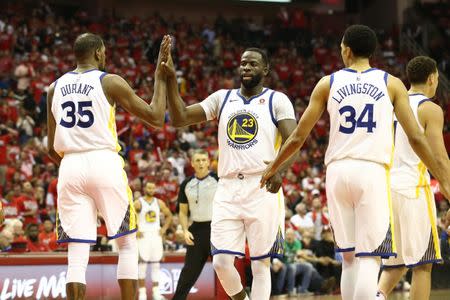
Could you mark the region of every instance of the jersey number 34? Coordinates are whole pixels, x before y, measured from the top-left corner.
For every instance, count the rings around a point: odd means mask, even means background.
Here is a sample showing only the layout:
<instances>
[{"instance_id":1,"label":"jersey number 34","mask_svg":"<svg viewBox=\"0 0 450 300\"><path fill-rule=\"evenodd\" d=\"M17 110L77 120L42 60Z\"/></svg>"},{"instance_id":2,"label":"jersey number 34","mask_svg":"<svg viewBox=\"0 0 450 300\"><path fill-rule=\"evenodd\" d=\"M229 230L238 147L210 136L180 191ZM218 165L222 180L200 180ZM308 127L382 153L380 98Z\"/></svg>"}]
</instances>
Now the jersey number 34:
<instances>
[{"instance_id":1,"label":"jersey number 34","mask_svg":"<svg viewBox=\"0 0 450 300\"><path fill-rule=\"evenodd\" d=\"M93 125L94 121L94 116L91 110L92 106L92 101L83 101L77 102L77 107L73 101L69 101L62 103L61 107L66 113L65 117L62 117L60 121L60 125L67 128L71 128L75 126L78 126L82 128L88 128Z\"/></svg>"},{"instance_id":2,"label":"jersey number 34","mask_svg":"<svg viewBox=\"0 0 450 300\"><path fill-rule=\"evenodd\" d=\"M366 128L368 133L372 133L374 128L376 128L376 123L373 119L373 108L374 104L366 104L364 108L358 118L356 120L356 111L354 107L348 105L343 107L339 109L339 113L345 117L345 123L340 125L339 131L345 134L352 134L357 127L362 128Z\"/></svg>"}]
</instances>

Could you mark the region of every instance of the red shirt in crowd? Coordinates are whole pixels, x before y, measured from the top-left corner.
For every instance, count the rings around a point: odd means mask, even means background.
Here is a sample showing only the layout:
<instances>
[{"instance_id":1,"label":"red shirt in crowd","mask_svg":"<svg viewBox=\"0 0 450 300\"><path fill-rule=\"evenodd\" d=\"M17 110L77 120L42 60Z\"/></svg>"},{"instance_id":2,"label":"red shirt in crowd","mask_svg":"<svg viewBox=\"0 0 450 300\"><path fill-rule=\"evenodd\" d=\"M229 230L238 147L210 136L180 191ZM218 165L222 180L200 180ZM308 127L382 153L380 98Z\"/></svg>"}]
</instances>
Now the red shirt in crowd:
<instances>
[{"instance_id":1,"label":"red shirt in crowd","mask_svg":"<svg viewBox=\"0 0 450 300\"><path fill-rule=\"evenodd\" d=\"M13 201L8 201L5 199L2 200L3 211L5 219L12 219L17 218L19 213L18 210L17 204Z\"/></svg>"},{"instance_id":2,"label":"red shirt in crowd","mask_svg":"<svg viewBox=\"0 0 450 300\"><path fill-rule=\"evenodd\" d=\"M39 240L39 241L35 243L29 240L27 240L27 251L32 252L46 252L51 251L51 250L48 245L44 244L43 242Z\"/></svg>"},{"instance_id":3,"label":"red shirt in crowd","mask_svg":"<svg viewBox=\"0 0 450 300\"><path fill-rule=\"evenodd\" d=\"M27 225L31 223L38 223L38 217L37 219L38 209L38 204L35 198L34 197L30 197L26 195L22 195L18 197L15 199L18 208L19 214L21 217L24 213L31 212L35 212L30 216L24 216L23 219L24 227L25 229Z\"/></svg>"},{"instance_id":4,"label":"red shirt in crowd","mask_svg":"<svg viewBox=\"0 0 450 300\"><path fill-rule=\"evenodd\" d=\"M40 243L45 245L52 251L58 248L58 246L56 242L56 233L52 231L48 233L43 231L39 233L38 238Z\"/></svg>"}]
</instances>

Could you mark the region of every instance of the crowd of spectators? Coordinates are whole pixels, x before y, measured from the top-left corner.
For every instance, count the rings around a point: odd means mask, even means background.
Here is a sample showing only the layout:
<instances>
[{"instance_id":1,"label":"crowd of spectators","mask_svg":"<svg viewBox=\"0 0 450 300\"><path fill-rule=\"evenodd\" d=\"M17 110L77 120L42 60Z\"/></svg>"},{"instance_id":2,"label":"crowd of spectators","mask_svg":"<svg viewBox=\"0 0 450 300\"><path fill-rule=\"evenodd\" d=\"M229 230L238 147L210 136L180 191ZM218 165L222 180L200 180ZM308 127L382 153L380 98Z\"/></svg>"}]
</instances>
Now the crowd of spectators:
<instances>
[{"instance_id":1,"label":"crowd of spectators","mask_svg":"<svg viewBox=\"0 0 450 300\"><path fill-rule=\"evenodd\" d=\"M48 85L75 66L75 59L71 47L76 36L87 31L100 34L105 39L107 58L107 71L123 76L143 99L151 100L156 57L163 34L170 33L173 37L173 54L177 67L180 92L184 100L189 104L200 101L217 89L239 87L239 78L236 71L242 51L248 46L258 46L268 50L272 68L265 85L289 95L299 118L305 109L312 89L318 79L342 67L339 45L342 28L337 28L333 31L318 31L312 26L314 19L310 13L298 9L293 12L282 9L273 18L262 23L243 18L228 19L219 15L215 19L192 23L183 17L166 19L155 13L145 18L132 17L126 18L106 14L100 17L90 17L82 9L67 19L57 15L54 8L42 2L31 8L11 2L0 14L0 195L7 221L0 233L0 251L30 252L35 251L65 251L64 246L56 244L54 230L57 219L57 168L46 154L46 94ZM328 118L324 114L291 168L283 179L283 187L286 197L286 259L273 261L274 292L293 291L297 285L299 292L329 292L340 274L339 256L335 256L326 203L323 160L328 138ZM175 130L168 119L162 130L150 128L119 107L116 116L117 129L130 186L136 199L140 196L145 182L154 181L157 187L156 197L164 200L175 215L165 238L165 249L169 251L183 251L183 238L176 213L179 182L193 173L189 161L190 153L197 148L206 149L211 156L213 169L217 168L217 126L213 122ZM403 70L409 56L398 52L395 36L380 31L380 50L373 59L373 65L405 79ZM108 245L104 223L99 215L97 250L110 250L115 245ZM438 212L445 212L449 204L437 193ZM301 281L295 283L298 274L304 274Z\"/></svg>"}]
</instances>

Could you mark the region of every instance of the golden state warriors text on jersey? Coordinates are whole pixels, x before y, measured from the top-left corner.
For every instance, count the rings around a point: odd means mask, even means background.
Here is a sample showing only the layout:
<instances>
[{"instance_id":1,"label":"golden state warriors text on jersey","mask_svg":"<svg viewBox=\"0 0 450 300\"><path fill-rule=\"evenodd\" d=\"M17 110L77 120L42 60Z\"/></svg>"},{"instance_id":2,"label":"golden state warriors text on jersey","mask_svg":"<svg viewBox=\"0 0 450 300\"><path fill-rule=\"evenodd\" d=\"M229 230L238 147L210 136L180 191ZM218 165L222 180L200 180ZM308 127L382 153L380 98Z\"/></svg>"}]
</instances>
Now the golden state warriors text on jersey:
<instances>
[{"instance_id":1,"label":"golden state warriors text on jersey","mask_svg":"<svg viewBox=\"0 0 450 300\"><path fill-rule=\"evenodd\" d=\"M254 174L262 172L266 168L265 160L269 161L274 159L281 145L281 136L277 129L278 121L285 119L295 119L293 107L287 96L279 92L264 88L261 93L247 99L241 95L239 89L229 90L219 90L211 95L201 103L208 120L218 119L219 166L218 171L219 177L230 176L240 173L247 174Z\"/></svg>"},{"instance_id":2,"label":"golden state warriors text on jersey","mask_svg":"<svg viewBox=\"0 0 450 300\"><path fill-rule=\"evenodd\" d=\"M258 132L258 120L259 118L257 114L248 110L244 109L231 114L228 121L227 126L227 144L235 149L239 150L243 149L247 149L257 144L258 142L257 136Z\"/></svg>"}]
</instances>

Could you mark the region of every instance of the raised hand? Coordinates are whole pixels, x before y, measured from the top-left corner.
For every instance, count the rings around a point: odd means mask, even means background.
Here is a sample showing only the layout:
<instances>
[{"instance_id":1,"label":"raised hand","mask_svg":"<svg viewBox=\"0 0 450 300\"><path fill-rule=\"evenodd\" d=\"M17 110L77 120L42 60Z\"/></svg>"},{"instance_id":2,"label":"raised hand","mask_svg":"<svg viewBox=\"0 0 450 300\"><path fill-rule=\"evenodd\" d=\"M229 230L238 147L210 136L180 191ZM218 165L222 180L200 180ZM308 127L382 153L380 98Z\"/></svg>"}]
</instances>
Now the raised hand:
<instances>
[{"instance_id":1,"label":"raised hand","mask_svg":"<svg viewBox=\"0 0 450 300\"><path fill-rule=\"evenodd\" d=\"M163 71L167 77L167 79L176 79L176 71L174 66L172 57L170 51L169 51L167 59L165 62L162 62L162 67Z\"/></svg>"},{"instance_id":2,"label":"raised hand","mask_svg":"<svg viewBox=\"0 0 450 300\"><path fill-rule=\"evenodd\" d=\"M158 80L166 80L166 74L162 68L162 64L166 63L170 54L171 44L171 39L169 35L165 35L161 43L155 73L155 78Z\"/></svg>"}]
</instances>

